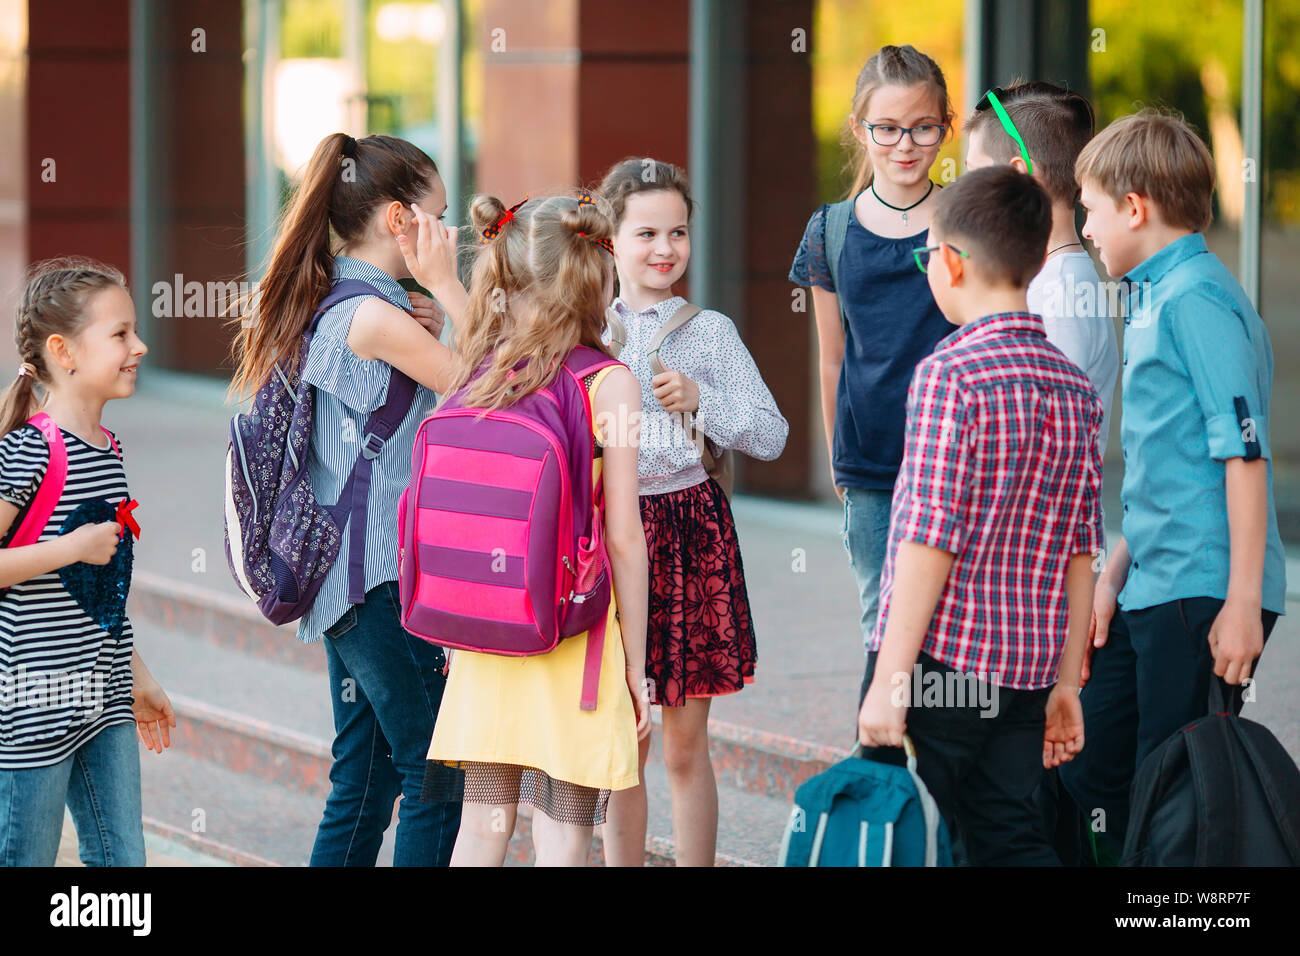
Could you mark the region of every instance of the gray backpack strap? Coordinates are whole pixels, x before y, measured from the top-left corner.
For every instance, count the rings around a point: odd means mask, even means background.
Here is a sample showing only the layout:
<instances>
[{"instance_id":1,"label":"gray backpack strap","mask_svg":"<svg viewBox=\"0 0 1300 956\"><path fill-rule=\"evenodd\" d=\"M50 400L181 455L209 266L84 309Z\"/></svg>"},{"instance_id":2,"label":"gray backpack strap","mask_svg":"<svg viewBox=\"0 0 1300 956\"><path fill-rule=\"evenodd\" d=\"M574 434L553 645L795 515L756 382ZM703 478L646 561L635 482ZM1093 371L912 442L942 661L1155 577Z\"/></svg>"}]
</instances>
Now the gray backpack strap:
<instances>
[{"instance_id":1,"label":"gray backpack strap","mask_svg":"<svg viewBox=\"0 0 1300 956\"><path fill-rule=\"evenodd\" d=\"M659 357L659 351L666 338L688 322L701 311L701 307L687 303L679 308L660 328L650 342L647 356L650 367L655 375L661 374L667 370Z\"/></svg>"},{"instance_id":2,"label":"gray backpack strap","mask_svg":"<svg viewBox=\"0 0 1300 956\"><path fill-rule=\"evenodd\" d=\"M841 320L847 330L847 318L844 312L838 268L853 210L855 198L850 198L840 202L830 204L826 212L824 249L828 268L840 302Z\"/></svg>"},{"instance_id":3,"label":"gray backpack strap","mask_svg":"<svg viewBox=\"0 0 1300 956\"><path fill-rule=\"evenodd\" d=\"M611 337L611 345L615 358L619 355L627 344L627 329L618 312L612 305L606 308L606 318Z\"/></svg>"}]
</instances>

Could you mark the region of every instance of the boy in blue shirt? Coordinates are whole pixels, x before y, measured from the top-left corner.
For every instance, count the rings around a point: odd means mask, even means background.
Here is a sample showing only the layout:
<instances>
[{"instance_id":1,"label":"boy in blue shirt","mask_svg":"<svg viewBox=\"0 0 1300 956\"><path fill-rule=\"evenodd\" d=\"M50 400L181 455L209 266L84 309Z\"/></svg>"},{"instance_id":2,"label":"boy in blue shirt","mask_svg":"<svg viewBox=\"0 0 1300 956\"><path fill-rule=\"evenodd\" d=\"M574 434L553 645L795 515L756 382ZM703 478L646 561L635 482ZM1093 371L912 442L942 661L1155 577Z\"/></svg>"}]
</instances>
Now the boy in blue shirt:
<instances>
[{"instance_id":1,"label":"boy in blue shirt","mask_svg":"<svg viewBox=\"0 0 1300 956\"><path fill-rule=\"evenodd\" d=\"M1242 685L1251 675L1278 615L1284 613L1285 565L1273 501L1269 422L1273 359L1268 332L1243 290L1200 235L1210 222L1214 169L1209 150L1181 119L1145 111L1115 121L1085 147L1075 167L1088 217L1082 234L1094 243L1109 274L1130 283L1123 344L1121 438L1124 461L1122 535L1106 561L1095 590L1090 663L1086 662L1082 700L1087 738L1082 754L1061 768L1061 781L1115 852L1122 848L1129 815L1129 789L1137 766L1172 733L1207 712L1210 680L1220 680L1234 713L1242 707Z\"/></svg>"}]
</instances>

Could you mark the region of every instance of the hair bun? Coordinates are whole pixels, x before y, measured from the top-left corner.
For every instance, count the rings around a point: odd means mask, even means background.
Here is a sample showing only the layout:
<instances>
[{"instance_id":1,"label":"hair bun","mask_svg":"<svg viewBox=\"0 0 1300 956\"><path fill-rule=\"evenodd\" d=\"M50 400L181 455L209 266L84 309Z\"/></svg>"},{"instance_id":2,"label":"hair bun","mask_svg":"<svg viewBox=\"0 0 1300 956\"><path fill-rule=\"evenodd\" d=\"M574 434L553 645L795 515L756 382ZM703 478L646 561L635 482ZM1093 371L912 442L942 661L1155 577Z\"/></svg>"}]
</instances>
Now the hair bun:
<instances>
[{"instance_id":1,"label":"hair bun","mask_svg":"<svg viewBox=\"0 0 1300 956\"><path fill-rule=\"evenodd\" d=\"M611 220L598 201L582 203L562 214L561 221L564 227L575 235L594 240L609 239L613 232Z\"/></svg>"},{"instance_id":2,"label":"hair bun","mask_svg":"<svg viewBox=\"0 0 1300 956\"><path fill-rule=\"evenodd\" d=\"M481 194L475 196L470 206L470 221L476 233L481 234L486 230L499 221L506 211L507 207L495 196Z\"/></svg>"}]
</instances>

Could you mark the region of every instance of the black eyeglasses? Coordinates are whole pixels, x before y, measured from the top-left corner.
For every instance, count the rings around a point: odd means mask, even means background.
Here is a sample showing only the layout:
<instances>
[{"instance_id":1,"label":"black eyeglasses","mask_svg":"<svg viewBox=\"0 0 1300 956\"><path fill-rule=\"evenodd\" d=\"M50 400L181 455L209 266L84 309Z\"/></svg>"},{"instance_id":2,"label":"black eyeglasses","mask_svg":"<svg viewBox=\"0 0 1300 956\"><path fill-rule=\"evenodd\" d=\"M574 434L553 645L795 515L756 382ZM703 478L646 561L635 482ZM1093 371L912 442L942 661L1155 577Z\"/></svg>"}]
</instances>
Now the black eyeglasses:
<instances>
[{"instance_id":1,"label":"black eyeglasses","mask_svg":"<svg viewBox=\"0 0 1300 956\"><path fill-rule=\"evenodd\" d=\"M940 244L931 246L919 247L913 249L914 260L919 270L923 273L927 273L927 265L929 256L932 252L937 251L941 248ZM969 258L969 254L958 249L950 244L947 244L950 249L955 252L963 258Z\"/></svg>"},{"instance_id":2,"label":"black eyeglasses","mask_svg":"<svg viewBox=\"0 0 1300 956\"><path fill-rule=\"evenodd\" d=\"M999 88L993 88L984 94L976 105L976 112L985 112L991 107L995 112L1002 126L1009 136L1018 144L1021 155L1026 165L1026 172L1032 175L1032 164L1024 140L1000 101L999 97L1005 95L1005 91Z\"/></svg>"},{"instance_id":3,"label":"black eyeglasses","mask_svg":"<svg viewBox=\"0 0 1300 956\"><path fill-rule=\"evenodd\" d=\"M933 146L939 143L945 129L945 124L924 124L912 127L904 127L894 124L872 124L863 119L862 124L869 130L873 142L880 146L892 146L899 143L904 133L910 136L913 144L919 147Z\"/></svg>"}]
</instances>

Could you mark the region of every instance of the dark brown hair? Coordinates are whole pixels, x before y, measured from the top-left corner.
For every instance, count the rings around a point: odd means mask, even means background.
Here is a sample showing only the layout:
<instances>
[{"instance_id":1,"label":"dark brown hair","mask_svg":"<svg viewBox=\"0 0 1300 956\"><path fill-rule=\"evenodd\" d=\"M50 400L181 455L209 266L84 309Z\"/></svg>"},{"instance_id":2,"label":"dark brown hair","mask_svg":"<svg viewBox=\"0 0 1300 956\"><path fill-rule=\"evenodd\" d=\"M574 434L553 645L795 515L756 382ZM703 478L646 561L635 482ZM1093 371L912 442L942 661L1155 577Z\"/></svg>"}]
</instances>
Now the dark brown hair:
<instances>
[{"instance_id":1,"label":"dark brown hair","mask_svg":"<svg viewBox=\"0 0 1300 956\"><path fill-rule=\"evenodd\" d=\"M886 45L868 59L857 77L850 116L842 133L842 141L851 158L847 168L855 177L846 198L852 198L872 181L873 169L868 152L856 138L855 130L866 117L872 96L878 88L888 85L910 86L920 83L928 84L938 101L940 119L945 126L944 137L950 133L953 113L944 75L935 60L910 45Z\"/></svg>"},{"instance_id":2,"label":"dark brown hair","mask_svg":"<svg viewBox=\"0 0 1300 956\"><path fill-rule=\"evenodd\" d=\"M999 99L1023 139L1031 160L1033 171L1054 201L1072 204L1078 199L1079 187L1073 172L1077 158L1094 133L1095 115L1090 102L1082 95L1051 83L1017 81L1003 91ZM1004 130L994 110L990 108L972 113L965 125L966 134L982 133L985 152L998 163L1008 163L1020 154L1018 144Z\"/></svg>"},{"instance_id":3,"label":"dark brown hair","mask_svg":"<svg viewBox=\"0 0 1300 956\"><path fill-rule=\"evenodd\" d=\"M237 368L231 386L231 395L245 395L261 387L277 363L284 362L287 374L296 373L302 335L321 299L329 292L332 281L334 255L330 230L345 244L360 236L377 206L394 200L408 206L427 194L438 168L424 152L406 140L384 135L372 135L356 141L345 133L333 133L320 141L282 218L280 229L253 302L244 304L249 314L231 320L239 325L232 349Z\"/></svg>"},{"instance_id":4,"label":"dark brown hair","mask_svg":"<svg viewBox=\"0 0 1300 956\"><path fill-rule=\"evenodd\" d=\"M675 165L650 158L628 157L615 164L605 175L597 191L598 197L608 207L606 211L611 218L614 231L620 226L624 217L627 198L633 194L658 191L675 191L680 194L686 206L688 224L694 210L694 203L690 193L688 178L683 170Z\"/></svg>"},{"instance_id":5,"label":"dark brown hair","mask_svg":"<svg viewBox=\"0 0 1300 956\"><path fill-rule=\"evenodd\" d=\"M466 406L487 409L503 408L550 382L571 350L580 344L605 352L601 339L605 327L606 283L611 280L612 260L599 241L612 235L612 223L595 203L580 204L574 196L552 196L527 200L493 238L481 246L474 264L459 346L457 373L449 393L461 387L488 360L489 366L462 398ZM480 195L471 203L470 214L474 230L481 235L507 211L497 197Z\"/></svg>"},{"instance_id":6,"label":"dark brown hair","mask_svg":"<svg viewBox=\"0 0 1300 956\"><path fill-rule=\"evenodd\" d=\"M22 425L35 411L38 406L35 386L38 382L48 386L51 376L46 360L45 342L52 335L75 336L85 327L88 301L93 294L113 286L126 289L125 278L116 268L88 258L62 257L37 263L28 270L26 284L16 309L14 337L20 362L31 365L33 374L19 374L4 393L0 410L0 434L6 434Z\"/></svg>"},{"instance_id":7,"label":"dark brown hair","mask_svg":"<svg viewBox=\"0 0 1300 956\"><path fill-rule=\"evenodd\" d=\"M1052 224L1051 201L1043 187L1033 178L1008 165L998 165L970 171L938 193L931 219L932 238L951 243L969 255L972 268L992 281L1024 288L1042 268Z\"/></svg>"},{"instance_id":8,"label":"dark brown hair","mask_svg":"<svg viewBox=\"0 0 1300 956\"><path fill-rule=\"evenodd\" d=\"M1080 154L1075 171L1078 180L1091 179L1117 203L1130 191L1148 198L1158 206L1162 220L1169 225L1199 232L1205 230L1212 220L1212 198L1215 181L1215 169L1211 153L1194 129L1180 117L1147 109L1115 120L1093 139Z\"/></svg>"}]
</instances>

